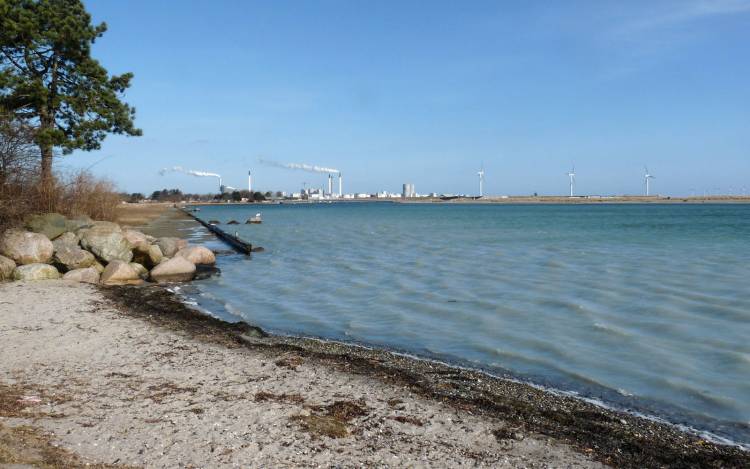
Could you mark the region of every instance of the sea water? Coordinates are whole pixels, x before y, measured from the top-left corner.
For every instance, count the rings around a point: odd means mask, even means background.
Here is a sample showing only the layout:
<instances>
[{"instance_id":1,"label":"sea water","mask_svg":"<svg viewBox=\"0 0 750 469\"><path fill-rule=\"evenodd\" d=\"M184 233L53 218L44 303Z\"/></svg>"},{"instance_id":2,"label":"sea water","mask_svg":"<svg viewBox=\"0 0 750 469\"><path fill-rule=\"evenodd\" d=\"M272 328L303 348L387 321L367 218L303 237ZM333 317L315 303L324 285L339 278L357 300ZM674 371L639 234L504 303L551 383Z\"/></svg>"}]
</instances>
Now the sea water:
<instances>
[{"instance_id":1,"label":"sea water","mask_svg":"<svg viewBox=\"0 0 750 469\"><path fill-rule=\"evenodd\" d=\"M743 443L750 443L750 205L680 204L608 205L508 205L468 204L335 203L327 204L203 206L198 214L203 220L243 221L262 211L263 224L220 225L266 250L251 256L225 255L217 259L223 275L194 284L196 301L229 320L244 320L274 332L341 340L389 348L519 378L700 429Z\"/></svg>"}]
</instances>

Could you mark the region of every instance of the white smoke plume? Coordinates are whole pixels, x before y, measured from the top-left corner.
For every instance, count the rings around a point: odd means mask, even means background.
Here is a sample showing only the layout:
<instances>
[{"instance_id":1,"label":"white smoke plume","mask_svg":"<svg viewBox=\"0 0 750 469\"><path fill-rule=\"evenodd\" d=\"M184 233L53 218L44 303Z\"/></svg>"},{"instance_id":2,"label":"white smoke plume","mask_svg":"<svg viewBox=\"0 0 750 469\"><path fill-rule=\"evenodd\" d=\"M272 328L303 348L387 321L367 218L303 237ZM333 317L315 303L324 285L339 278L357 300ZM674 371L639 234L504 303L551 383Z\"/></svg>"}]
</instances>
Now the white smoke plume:
<instances>
[{"instance_id":1,"label":"white smoke plume","mask_svg":"<svg viewBox=\"0 0 750 469\"><path fill-rule=\"evenodd\" d=\"M201 171L192 170L188 170L180 166L174 166L170 168L162 168L158 173L162 176L170 172L178 172L190 175L197 177L213 177L222 178L219 174Z\"/></svg>"},{"instance_id":2,"label":"white smoke plume","mask_svg":"<svg viewBox=\"0 0 750 469\"><path fill-rule=\"evenodd\" d=\"M341 172L337 169L301 163L282 163L268 160L260 159L260 163L271 166L288 169L296 170L300 170L312 172L323 173L333 173L337 174Z\"/></svg>"}]
</instances>

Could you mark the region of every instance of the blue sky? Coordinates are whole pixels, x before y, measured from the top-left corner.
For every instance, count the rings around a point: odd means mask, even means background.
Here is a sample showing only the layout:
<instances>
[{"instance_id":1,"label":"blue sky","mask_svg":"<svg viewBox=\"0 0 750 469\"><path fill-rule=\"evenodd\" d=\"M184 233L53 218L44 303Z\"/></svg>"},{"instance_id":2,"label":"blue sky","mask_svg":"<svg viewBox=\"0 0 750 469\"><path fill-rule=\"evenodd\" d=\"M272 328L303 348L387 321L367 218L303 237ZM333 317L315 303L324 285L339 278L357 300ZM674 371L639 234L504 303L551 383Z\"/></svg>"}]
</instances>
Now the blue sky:
<instances>
[{"instance_id":1,"label":"blue sky","mask_svg":"<svg viewBox=\"0 0 750 469\"><path fill-rule=\"evenodd\" d=\"M95 46L94 53L112 73L133 72L136 76L124 99L137 108L137 123L144 131L143 138L108 137L100 151L66 156L57 165L63 168L91 167L93 172L112 178L122 190L148 192L169 186L193 192L215 192L215 180L178 174L158 175L159 168L175 165L222 174L227 185L245 185L247 169L252 168L259 189L297 191L303 182L322 187L327 176L260 165L259 158L341 168L347 192L399 191L403 182L413 182L418 192L476 193L478 168L484 163L487 194L559 194L567 192L567 170L575 162L579 193L641 193L644 164L654 173L653 191L669 195L750 189L750 0L505 2L339 1L84 1L96 21L107 21L110 29Z\"/></svg>"}]
</instances>

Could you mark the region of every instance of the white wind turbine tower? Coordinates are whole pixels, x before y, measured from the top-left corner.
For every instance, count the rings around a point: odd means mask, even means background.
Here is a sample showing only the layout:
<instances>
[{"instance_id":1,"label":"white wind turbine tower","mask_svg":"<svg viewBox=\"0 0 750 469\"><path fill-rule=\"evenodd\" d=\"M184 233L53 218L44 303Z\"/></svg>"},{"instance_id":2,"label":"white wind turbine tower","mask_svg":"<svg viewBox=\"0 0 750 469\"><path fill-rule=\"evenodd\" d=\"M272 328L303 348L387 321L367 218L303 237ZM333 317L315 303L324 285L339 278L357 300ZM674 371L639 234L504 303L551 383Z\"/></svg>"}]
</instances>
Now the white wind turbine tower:
<instances>
[{"instance_id":1,"label":"white wind turbine tower","mask_svg":"<svg viewBox=\"0 0 750 469\"><path fill-rule=\"evenodd\" d=\"M648 196L650 195L650 179L656 178L648 172L650 171L648 169L645 165L645 173L644 177L645 187L645 195Z\"/></svg>"},{"instance_id":2,"label":"white wind turbine tower","mask_svg":"<svg viewBox=\"0 0 750 469\"><path fill-rule=\"evenodd\" d=\"M482 165L481 169L477 172L479 179L479 198L483 197L483 185L485 172Z\"/></svg>"},{"instance_id":3,"label":"white wind turbine tower","mask_svg":"<svg viewBox=\"0 0 750 469\"><path fill-rule=\"evenodd\" d=\"M575 176L575 167L573 164L571 171L567 173L566 173L570 180L570 197L574 196Z\"/></svg>"}]
</instances>

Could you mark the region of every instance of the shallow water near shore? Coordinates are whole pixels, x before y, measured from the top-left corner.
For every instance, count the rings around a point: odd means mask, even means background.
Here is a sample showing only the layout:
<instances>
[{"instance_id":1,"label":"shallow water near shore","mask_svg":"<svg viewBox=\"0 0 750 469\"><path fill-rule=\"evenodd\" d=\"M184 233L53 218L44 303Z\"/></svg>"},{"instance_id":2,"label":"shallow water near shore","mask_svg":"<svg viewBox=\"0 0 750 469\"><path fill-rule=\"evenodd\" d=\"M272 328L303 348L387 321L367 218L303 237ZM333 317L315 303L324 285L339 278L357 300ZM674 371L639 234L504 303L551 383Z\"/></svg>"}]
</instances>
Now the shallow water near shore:
<instances>
[{"instance_id":1,"label":"shallow water near shore","mask_svg":"<svg viewBox=\"0 0 750 469\"><path fill-rule=\"evenodd\" d=\"M517 377L661 417L743 443L750 443L750 304L747 283L750 260L750 206L742 205L416 205L381 203L203 206L198 214L203 220L243 221L260 211L265 222L260 225L221 225L224 229L267 249L252 256L220 255L221 276L191 284L189 296L203 307L229 320L241 319L274 332L321 337L385 347ZM207 238L202 227L191 234L196 240ZM211 247L226 249L218 240L211 240Z\"/></svg>"}]
</instances>

